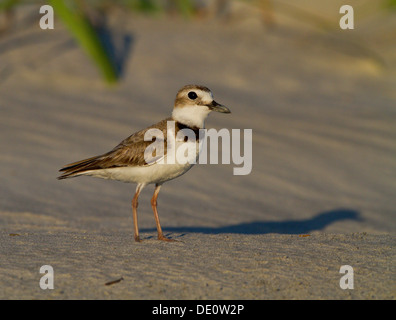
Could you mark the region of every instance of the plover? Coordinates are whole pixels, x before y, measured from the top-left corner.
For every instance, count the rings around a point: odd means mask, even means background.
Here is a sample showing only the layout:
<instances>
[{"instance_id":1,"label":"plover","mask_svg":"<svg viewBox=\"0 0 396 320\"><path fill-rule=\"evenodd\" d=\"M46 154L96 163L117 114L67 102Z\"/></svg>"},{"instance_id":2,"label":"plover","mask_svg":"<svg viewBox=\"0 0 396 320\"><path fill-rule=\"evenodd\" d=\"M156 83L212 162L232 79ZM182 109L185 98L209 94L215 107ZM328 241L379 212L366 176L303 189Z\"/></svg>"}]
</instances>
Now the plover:
<instances>
[{"instance_id":1,"label":"plover","mask_svg":"<svg viewBox=\"0 0 396 320\"><path fill-rule=\"evenodd\" d=\"M172 116L133 134L121 142L112 150L104 154L69 164L59 170L63 174L57 178L62 179L80 176L90 176L138 184L132 201L132 205L135 241L141 242L139 234L137 211L138 203L138 198L143 188L149 184L155 184L155 188L151 203L154 214L159 240L174 241L163 235L157 211L157 200L161 185L165 182L176 178L184 174L194 165L195 161L187 161L181 164L177 159L169 162L170 154L176 154L178 148L187 143L193 143L194 151L193 157L197 159L202 145L199 141L199 129L203 129L205 120L211 111L230 113L228 108L214 101L212 93L206 86L188 85L181 88L176 95ZM163 142L165 146L161 152L156 153L157 149L148 160L146 152L154 142L145 140L145 136L151 128L156 133L162 132ZM189 128L195 135L195 139L179 140L178 131ZM168 126L169 122L173 122L174 126Z\"/></svg>"}]
</instances>

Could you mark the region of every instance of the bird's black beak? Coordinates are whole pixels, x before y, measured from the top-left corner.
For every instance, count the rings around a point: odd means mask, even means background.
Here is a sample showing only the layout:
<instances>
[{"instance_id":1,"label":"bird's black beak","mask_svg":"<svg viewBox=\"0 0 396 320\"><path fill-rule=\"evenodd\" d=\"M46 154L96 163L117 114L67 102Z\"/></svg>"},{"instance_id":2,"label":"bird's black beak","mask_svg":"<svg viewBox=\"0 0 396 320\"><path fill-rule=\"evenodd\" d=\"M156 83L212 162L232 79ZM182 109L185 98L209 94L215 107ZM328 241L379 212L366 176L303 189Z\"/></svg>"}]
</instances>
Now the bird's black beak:
<instances>
[{"instance_id":1,"label":"bird's black beak","mask_svg":"<svg viewBox=\"0 0 396 320\"><path fill-rule=\"evenodd\" d=\"M211 103L206 105L210 110L222 113L231 113L231 112L228 108L223 105L220 104L213 100Z\"/></svg>"}]
</instances>

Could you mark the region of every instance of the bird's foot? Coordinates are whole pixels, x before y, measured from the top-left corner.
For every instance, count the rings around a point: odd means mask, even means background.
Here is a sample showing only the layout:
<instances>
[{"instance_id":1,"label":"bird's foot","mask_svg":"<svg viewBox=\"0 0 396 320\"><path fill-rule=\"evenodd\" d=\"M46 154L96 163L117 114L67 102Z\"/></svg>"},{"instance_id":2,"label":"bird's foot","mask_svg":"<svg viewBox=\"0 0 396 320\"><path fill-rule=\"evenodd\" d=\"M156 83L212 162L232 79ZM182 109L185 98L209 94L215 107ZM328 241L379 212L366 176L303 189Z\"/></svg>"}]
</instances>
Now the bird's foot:
<instances>
[{"instance_id":1,"label":"bird's foot","mask_svg":"<svg viewBox=\"0 0 396 320\"><path fill-rule=\"evenodd\" d=\"M161 234L162 235L158 235L158 240L170 242L179 242L179 241L174 239L168 238Z\"/></svg>"},{"instance_id":2,"label":"bird's foot","mask_svg":"<svg viewBox=\"0 0 396 320\"><path fill-rule=\"evenodd\" d=\"M135 234L134 238L136 242L142 242L142 241L139 236L136 236Z\"/></svg>"}]
</instances>

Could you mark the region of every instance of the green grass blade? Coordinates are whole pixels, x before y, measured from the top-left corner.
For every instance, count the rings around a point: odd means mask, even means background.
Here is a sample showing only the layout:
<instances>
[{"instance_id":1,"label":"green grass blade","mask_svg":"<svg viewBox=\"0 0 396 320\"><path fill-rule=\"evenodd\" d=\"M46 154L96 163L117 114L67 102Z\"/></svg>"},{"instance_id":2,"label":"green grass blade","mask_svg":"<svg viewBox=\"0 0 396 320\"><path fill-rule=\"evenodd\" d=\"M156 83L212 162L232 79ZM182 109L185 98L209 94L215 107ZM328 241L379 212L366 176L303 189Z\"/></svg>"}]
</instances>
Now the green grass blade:
<instances>
[{"instance_id":1,"label":"green grass blade","mask_svg":"<svg viewBox=\"0 0 396 320\"><path fill-rule=\"evenodd\" d=\"M5 0L0 3L0 11L11 9L13 7L19 2L21 1L19 0Z\"/></svg>"},{"instance_id":2,"label":"green grass blade","mask_svg":"<svg viewBox=\"0 0 396 320\"><path fill-rule=\"evenodd\" d=\"M191 0L174 0L177 8L185 17L190 17L193 15L194 11L194 6Z\"/></svg>"},{"instance_id":3,"label":"green grass blade","mask_svg":"<svg viewBox=\"0 0 396 320\"><path fill-rule=\"evenodd\" d=\"M100 69L105 79L108 83L113 83L117 81L117 74L116 69L105 49L98 36L98 35L86 16L78 9L75 1L55 0L48 0L49 3L54 9L55 14L60 18L72 34L79 44L93 60L98 68Z\"/></svg>"},{"instance_id":4,"label":"green grass blade","mask_svg":"<svg viewBox=\"0 0 396 320\"><path fill-rule=\"evenodd\" d=\"M387 0L385 3L385 5L386 9L391 10L396 10L396 0Z\"/></svg>"}]
</instances>

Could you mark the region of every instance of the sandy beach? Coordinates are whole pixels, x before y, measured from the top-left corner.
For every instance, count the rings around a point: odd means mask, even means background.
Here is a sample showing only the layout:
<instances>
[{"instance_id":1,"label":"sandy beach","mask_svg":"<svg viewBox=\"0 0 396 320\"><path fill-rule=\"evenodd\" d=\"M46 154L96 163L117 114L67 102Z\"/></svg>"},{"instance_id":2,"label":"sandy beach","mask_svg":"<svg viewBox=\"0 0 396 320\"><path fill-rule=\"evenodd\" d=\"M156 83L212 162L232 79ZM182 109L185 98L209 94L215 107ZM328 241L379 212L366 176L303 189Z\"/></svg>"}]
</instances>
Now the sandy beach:
<instances>
[{"instance_id":1,"label":"sandy beach","mask_svg":"<svg viewBox=\"0 0 396 320\"><path fill-rule=\"evenodd\" d=\"M76 44L59 21L53 30L42 31L34 21L34 7L18 10L13 27L0 37L0 236L0 299L395 299L396 163L396 74L396 17L375 7L369 19L356 10L355 30L342 31L338 27L340 1L324 1L309 9L335 25L332 31L323 30L275 5L273 26L265 26L257 13L238 6L229 19L201 18L186 19L166 16L148 17L135 13L112 12L109 22L123 61L122 80L114 87L107 86L90 60ZM250 175L233 175L234 164L203 164L195 166L185 175L163 185L159 198L159 213L164 234L179 242L169 243L157 241L155 224L150 204L153 186L145 188L139 199L139 220L142 243L134 243L131 204L135 185L86 177L57 181L58 171L65 164L107 152L128 136L170 115L177 90L189 82L205 85L213 91L215 99L232 109L231 115L211 114L206 123L207 128L253 129L253 165ZM39 285L42 265L51 265L54 270L54 290L42 290ZM354 289L341 289L339 283L343 264L354 269ZM308 1L297 1L303 7ZM123 278L114 284L105 284Z\"/></svg>"}]
</instances>

